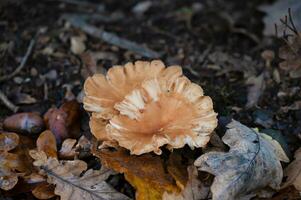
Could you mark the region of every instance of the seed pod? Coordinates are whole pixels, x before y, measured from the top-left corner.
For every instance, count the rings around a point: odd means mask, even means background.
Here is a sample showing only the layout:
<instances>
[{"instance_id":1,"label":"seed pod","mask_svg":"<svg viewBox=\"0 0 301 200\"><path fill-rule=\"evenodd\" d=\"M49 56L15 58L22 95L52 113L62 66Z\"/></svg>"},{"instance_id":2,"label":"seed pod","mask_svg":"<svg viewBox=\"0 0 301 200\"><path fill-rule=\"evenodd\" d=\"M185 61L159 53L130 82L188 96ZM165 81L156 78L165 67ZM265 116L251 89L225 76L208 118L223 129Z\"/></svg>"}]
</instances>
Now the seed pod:
<instances>
[{"instance_id":1,"label":"seed pod","mask_svg":"<svg viewBox=\"0 0 301 200\"><path fill-rule=\"evenodd\" d=\"M14 132L19 133L32 134L36 134L41 133L44 129L45 127L44 122L40 115L37 113L31 113L27 112L25 113L18 113L8 117L4 120L3 126L5 130Z\"/></svg>"}]
</instances>

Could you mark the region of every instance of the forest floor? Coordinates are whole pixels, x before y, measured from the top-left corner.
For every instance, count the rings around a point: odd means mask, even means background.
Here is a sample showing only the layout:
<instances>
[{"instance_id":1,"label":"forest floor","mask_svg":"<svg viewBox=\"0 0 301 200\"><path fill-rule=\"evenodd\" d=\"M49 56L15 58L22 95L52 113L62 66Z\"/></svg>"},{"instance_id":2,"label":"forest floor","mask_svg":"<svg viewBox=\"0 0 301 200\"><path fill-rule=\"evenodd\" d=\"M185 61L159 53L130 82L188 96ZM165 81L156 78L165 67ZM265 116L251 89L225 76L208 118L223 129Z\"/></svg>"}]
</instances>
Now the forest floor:
<instances>
[{"instance_id":1,"label":"forest floor","mask_svg":"<svg viewBox=\"0 0 301 200\"><path fill-rule=\"evenodd\" d=\"M30 0L4 1L0 5L0 91L18 108L17 112L37 112L43 115L52 106L58 107L68 98L76 97L78 101L82 100L83 83L87 77L95 72L103 73L114 65L121 65L130 61L160 59L167 65L179 65L183 67L184 74L204 89L204 93L212 98L220 123L232 118L250 127L257 128L261 131L276 138L291 160L296 149L300 147L301 131L301 80L299 74L295 75L279 67L282 60L279 56L279 49L286 44L282 36L263 34L265 26L264 17L268 14L258 9L263 5L271 3L274 1L228 1L224 0L202 1L153 1L149 4L136 6L138 1L118 1L105 0L100 3L96 1L86 1L52 0L46 1ZM137 43L141 49L136 52L127 43L124 47L99 39L94 32L89 34L84 30L80 20L100 30L115 34L120 38ZM14 113L8 106L0 101L0 129L4 119ZM81 131L85 135L89 135L88 115L83 113ZM11 75L19 65L27 51L30 51L25 64L18 73ZM270 62L262 53L275 54ZM128 189L127 195L133 196L133 189ZM29 50L31 42L35 42L33 48ZM94 65L89 62L98 63Z\"/></svg>"}]
</instances>

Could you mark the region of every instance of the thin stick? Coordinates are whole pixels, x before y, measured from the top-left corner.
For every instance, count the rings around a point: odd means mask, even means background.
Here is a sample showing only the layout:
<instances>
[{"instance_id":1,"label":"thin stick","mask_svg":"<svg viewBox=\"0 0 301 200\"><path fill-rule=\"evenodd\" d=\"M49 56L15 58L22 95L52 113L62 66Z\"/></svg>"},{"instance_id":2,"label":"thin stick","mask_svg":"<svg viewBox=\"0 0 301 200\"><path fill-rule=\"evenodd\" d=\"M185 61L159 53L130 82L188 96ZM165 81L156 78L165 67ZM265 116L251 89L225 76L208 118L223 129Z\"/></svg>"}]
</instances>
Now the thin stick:
<instances>
[{"instance_id":1,"label":"thin stick","mask_svg":"<svg viewBox=\"0 0 301 200\"><path fill-rule=\"evenodd\" d=\"M108 43L131 51L142 56L150 58L159 58L160 54L159 53L149 49L148 48L126 39L121 38L115 34L105 31L102 29L96 27L89 24L82 18L78 16L72 15L63 15L62 18L68 21L72 25L77 28L79 28L83 31L90 35L100 39Z\"/></svg>"},{"instance_id":2,"label":"thin stick","mask_svg":"<svg viewBox=\"0 0 301 200\"><path fill-rule=\"evenodd\" d=\"M289 20L291 24L294 31L294 33L298 35L298 30L295 25L292 18L291 12L291 8L288 8L288 10Z\"/></svg>"},{"instance_id":3,"label":"thin stick","mask_svg":"<svg viewBox=\"0 0 301 200\"><path fill-rule=\"evenodd\" d=\"M32 51L35 44L36 40L37 37L34 37L30 42L30 43L27 49L26 53L22 59L20 64L11 74L2 76L0 78L0 82L2 82L10 79L20 72L22 70L26 63Z\"/></svg>"},{"instance_id":4,"label":"thin stick","mask_svg":"<svg viewBox=\"0 0 301 200\"><path fill-rule=\"evenodd\" d=\"M15 106L6 96L0 89L0 99L6 107L8 107L11 111L15 112L14 113L18 111L19 107Z\"/></svg>"}]
</instances>

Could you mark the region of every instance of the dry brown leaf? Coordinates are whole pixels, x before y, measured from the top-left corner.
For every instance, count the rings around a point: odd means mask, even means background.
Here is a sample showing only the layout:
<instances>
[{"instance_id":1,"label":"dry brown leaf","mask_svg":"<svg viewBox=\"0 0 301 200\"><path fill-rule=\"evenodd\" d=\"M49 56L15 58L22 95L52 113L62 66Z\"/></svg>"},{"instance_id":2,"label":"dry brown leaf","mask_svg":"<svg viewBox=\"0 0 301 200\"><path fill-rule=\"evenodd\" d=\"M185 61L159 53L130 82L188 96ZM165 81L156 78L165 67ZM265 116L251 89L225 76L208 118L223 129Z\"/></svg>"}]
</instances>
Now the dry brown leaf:
<instances>
[{"instance_id":1,"label":"dry brown leaf","mask_svg":"<svg viewBox=\"0 0 301 200\"><path fill-rule=\"evenodd\" d=\"M288 166L284 171L284 177L287 177L287 179L284 183L282 187L283 188L293 185L298 191L301 191L301 148L299 148L295 153L294 158L295 156L295 160L291 163Z\"/></svg>"},{"instance_id":2,"label":"dry brown leaf","mask_svg":"<svg viewBox=\"0 0 301 200\"><path fill-rule=\"evenodd\" d=\"M188 178L187 165L182 162L182 158L180 154L173 153L171 154L170 154L167 165L167 170L169 174L173 177L176 182L176 185L182 189L180 190L183 190L188 180Z\"/></svg>"},{"instance_id":3,"label":"dry brown leaf","mask_svg":"<svg viewBox=\"0 0 301 200\"><path fill-rule=\"evenodd\" d=\"M74 147L77 142L75 139L65 139L63 143L61 148L59 152L59 158L62 159L71 159L75 157L77 154L78 156L78 152L76 152L76 148Z\"/></svg>"},{"instance_id":4,"label":"dry brown leaf","mask_svg":"<svg viewBox=\"0 0 301 200\"><path fill-rule=\"evenodd\" d=\"M198 171L196 167L194 166L189 166L187 170L189 175L189 178L187 183L184 189L180 194L174 193L171 194L166 192L163 195L163 200L196 200L207 199L208 197L209 191L209 187L206 187L198 178Z\"/></svg>"},{"instance_id":5,"label":"dry brown leaf","mask_svg":"<svg viewBox=\"0 0 301 200\"><path fill-rule=\"evenodd\" d=\"M270 200L300 200L301 196L299 191L297 190L292 186L293 187L288 187L279 191L275 196L269 199Z\"/></svg>"},{"instance_id":6,"label":"dry brown leaf","mask_svg":"<svg viewBox=\"0 0 301 200\"><path fill-rule=\"evenodd\" d=\"M105 149L98 151L94 150L94 154L99 157L104 165L120 173L124 173L126 179L136 190L136 200L161 200L164 192L175 193L180 192L180 188L177 186L175 181L171 175L164 170L163 161L160 157L149 154L146 154L138 156L131 155L124 149L120 148L115 151L112 151Z\"/></svg>"},{"instance_id":7,"label":"dry brown leaf","mask_svg":"<svg viewBox=\"0 0 301 200\"><path fill-rule=\"evenodd\" d=\"M41 182L43 183L39 183L32 191L32 193L36 198L41 199L49 199L54 197L55 196L54 191L55 187L54 185L50 185L50 184L46 182Z\"/></svg>"},{"instance_id":8,"label":"dry brown leaf","mask_svg":"<svg viewBox=\"0 0 301 200\"><path fill-rule=\"evenodd\" d=\"M9 190L13 188L17 183L18 181L18 177L27 174L31 170L30 165L30 158L28 161L26 158L26 153L27 149L25 148L21 150L24 144L25 140L21 139L22 143L21 144L21 149L18 145L20 140L18 135L14 133L5 133L1 132L0 135L0 149L1 147L0 156L0 188L4 190Z\"/></svg>"},{"instance_id":9,"label":"dry brown leaf","mask_svg":"<svg viewBox=\"0 0 301 200\"><path fill-rule=\"evenodd\" d=\"M50 130L45 130L47 131L42 132L38 138L36 142L38 152L39 151L44 151L48 157L52 157L57 158L57 150L56 139L54 135Z\"/></svg>"},{"instance_id":10,"label":"dry brown leaf","mask_svg":"<svg viewBox=\"0 0 301 200\"><path fill-rule=\"evenodd\" d=\"M104 168L100 170L93 170L91 169L87 171L87 164L83 161L79 160L69 161L59 161L55 158L47 158L46 152L31 150L30 154L35 161L34 165L40 168L40 173L47 175L47 182L55 185L55 193L61 197L61 200L97 200L95 199L104 200L128 200L129 198L122 194L118 192L109 185L105 181L112 173L112 171Z\"/></svg>"},{"instance_id":11,"label":"dry brown leaf","mask_svg":"<svg viewBox=\"0 0 301 200\"><path fill-rule=\"evenodd\" d=\"M301 67L300 51L301 47L301 33L297 34L292 37L288 38L288 40L285 46L282 46L279 50L279 57L284 60L284 61L279 64L280 68L284 70L294 70L300 67Z\"/></svg>"},{"instance_id":12,"label":"dry brown leaf","mask_svg":"<svg viewBox=\"0 0 301 200\"><path fill-rule=\"evenodd\" d=\"M19 159L17 155L10 153L4 152L0 154L0 161L1 165L0 170L0 188L4 190L9 190L11 189L17 184L18 180L18 174L14 172L14 171L19 169L20 167L22 171L23 170L22 163L19 162Z\"/></svg>"},{"instance_id":13,"label":"dry brown leaf","mask_svg":"<svg viewBox=\"0 0 301 200\"><path fill-rule=\"evenodd\" d=\"M9 132L0 132L0 151L9 151L15 148L16 148L19 143L19 136L17 134Z\"/></svg>"}]
</instances>

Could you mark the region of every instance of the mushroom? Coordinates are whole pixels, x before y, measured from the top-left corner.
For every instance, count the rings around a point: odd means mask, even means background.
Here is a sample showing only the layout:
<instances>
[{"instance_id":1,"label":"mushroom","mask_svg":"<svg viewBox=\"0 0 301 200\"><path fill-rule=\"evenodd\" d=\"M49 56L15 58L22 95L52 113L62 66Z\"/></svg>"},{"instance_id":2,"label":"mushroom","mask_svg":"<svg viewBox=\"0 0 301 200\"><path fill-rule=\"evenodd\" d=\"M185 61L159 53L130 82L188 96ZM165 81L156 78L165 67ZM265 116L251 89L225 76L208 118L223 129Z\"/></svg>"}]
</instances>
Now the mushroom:
<instances>
[{"instance_id":1,"label":"mushroom","mask_svg":"<svg viewBox=\"0 0 301 200\"><path fill-rule=\"evenodd\" d=\"M264 50L261 54L262 59L266 60L265 61L265 66L269 68L270 66L271 68L271 63L275 56L275 55L274 51L270 50Z\"/></svg>"},{"instance_id":2,"label":"mushroom","mask_svg":"<svg viewBox=\"0 0 301 200\"><path fill-rule=\"evenodd\" d=\"M103 141L110 145L118 145L130 150L131 154L139 155L145 153L154 151L157 154L161 154L161 148L164 144L171 150L175 148L181 148L187 144L192 148L197 147L203 147L208 143L211 134L217 125L217 114L214 112L212 100L209 96L204 96L202 88L183 75L181 67L175 66L166 67L162 61L156 60L150 62L138 61L134 63L128 63L123 66L114 66L110 68L106 76L100 74L96 74L86 80L84 87L85 94L84 103L84 108L91 113L90 124L91 131L96 138Z\"/></svg>"}]
</instances>

